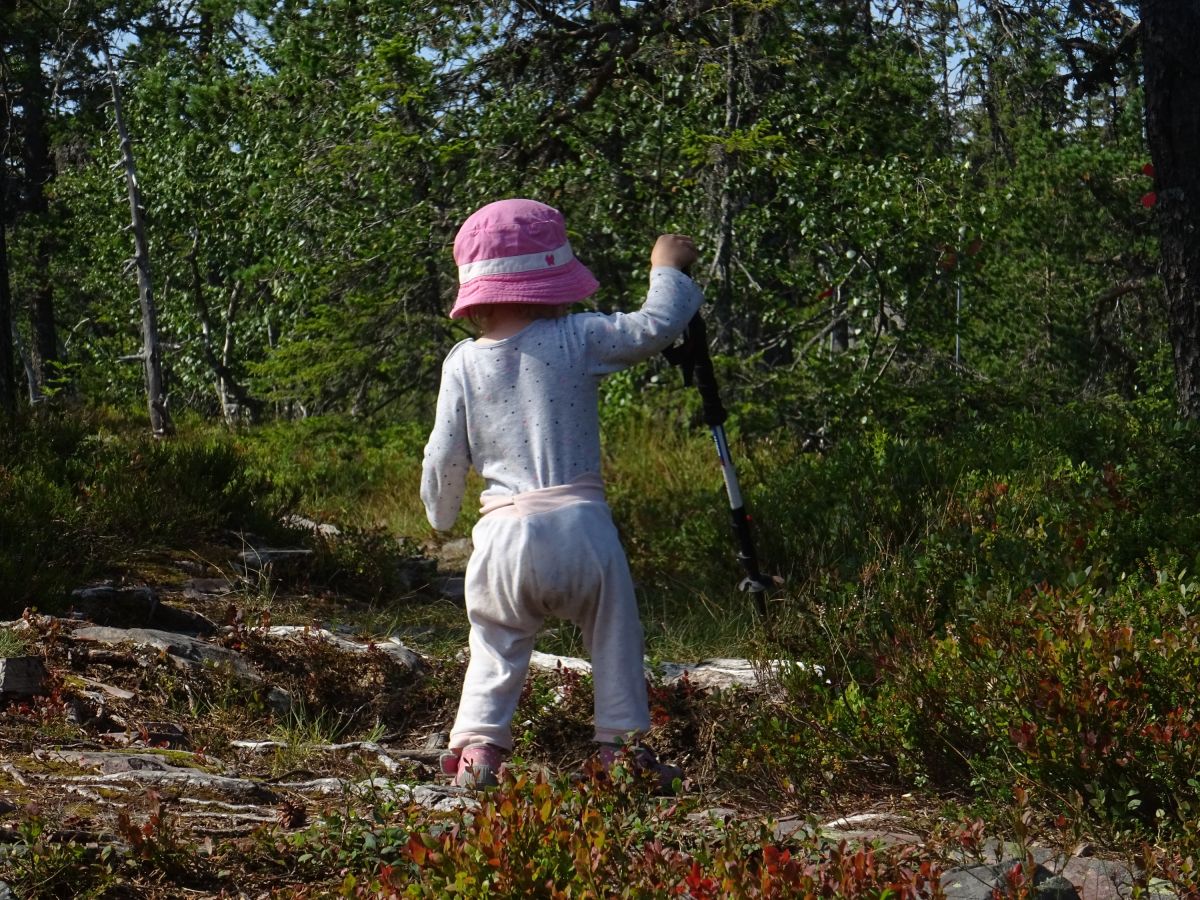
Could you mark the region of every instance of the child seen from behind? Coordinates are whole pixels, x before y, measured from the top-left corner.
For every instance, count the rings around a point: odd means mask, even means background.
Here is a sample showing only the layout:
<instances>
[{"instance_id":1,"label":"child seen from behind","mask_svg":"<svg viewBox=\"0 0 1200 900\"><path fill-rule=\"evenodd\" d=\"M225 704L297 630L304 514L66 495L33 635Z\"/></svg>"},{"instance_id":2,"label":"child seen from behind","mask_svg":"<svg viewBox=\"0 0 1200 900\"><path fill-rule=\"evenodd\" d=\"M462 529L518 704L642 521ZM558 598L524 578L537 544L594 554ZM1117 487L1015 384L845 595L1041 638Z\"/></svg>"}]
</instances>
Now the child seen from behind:
<instances>
[{"instance_id":1,"label":"child seen from behind","mask_svg":"<svg viewBox=\"0 0 1200 900\"><path fill-rule=\"evenodd\" d=\"M539 629L548 615L568 620L579 626L593 665L595 738L601 767L611 767L624 753L635 768L653 773L665 791L681 773L635 743L650 727L643 659L643 636L628 564L606 502L600 470L598 387L602 377L649 358L671 344L683 331L703 300L699 289L683 271L698 258L694 243L684 235L661 235L652 249L649 291L641 309L630 314L566 313L567 307L592 295L599 286L590 272L574 257L560 212L533 200L509 199L487 205L468 218L453 243L460 287L451 318L472 317L480 327L480 338L457 343L444 360L435 423L425 450L421 494L430 523L439 531L451 528L463 503L468 471L473 465L485 482L466 578L466 605L470 627L470 659L443 769L462 787L495 785L501 764L513 746L511 725Z\"/></svg>"}]
</instances>

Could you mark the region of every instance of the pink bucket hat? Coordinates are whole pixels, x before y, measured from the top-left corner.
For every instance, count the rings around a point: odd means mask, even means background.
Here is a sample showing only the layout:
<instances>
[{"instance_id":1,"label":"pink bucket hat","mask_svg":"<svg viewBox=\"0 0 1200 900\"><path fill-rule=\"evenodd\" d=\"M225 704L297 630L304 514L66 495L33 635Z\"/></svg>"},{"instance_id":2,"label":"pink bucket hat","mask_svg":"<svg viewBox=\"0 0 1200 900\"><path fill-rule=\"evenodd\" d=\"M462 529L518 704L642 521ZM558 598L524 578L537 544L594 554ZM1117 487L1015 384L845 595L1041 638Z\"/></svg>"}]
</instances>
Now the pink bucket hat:
<instances>
[{"instance_id":1,"label":"pink bucket hat","mask_svg":"<svg viewBox=\"0 0 1200 900\"><path fill-rule=\"evenodd\" d=\"M590 271L575 258L567 238L563 217L556 209L529 199L507 199L486 205L471 215L461 227L454 241L454 259L458 267L459 291L450 316L455 319L465 316L471 307L492 303L525 303L547 305L562 305L580 301L594 293L600 286Z\"/></svg>"}]
</instances>

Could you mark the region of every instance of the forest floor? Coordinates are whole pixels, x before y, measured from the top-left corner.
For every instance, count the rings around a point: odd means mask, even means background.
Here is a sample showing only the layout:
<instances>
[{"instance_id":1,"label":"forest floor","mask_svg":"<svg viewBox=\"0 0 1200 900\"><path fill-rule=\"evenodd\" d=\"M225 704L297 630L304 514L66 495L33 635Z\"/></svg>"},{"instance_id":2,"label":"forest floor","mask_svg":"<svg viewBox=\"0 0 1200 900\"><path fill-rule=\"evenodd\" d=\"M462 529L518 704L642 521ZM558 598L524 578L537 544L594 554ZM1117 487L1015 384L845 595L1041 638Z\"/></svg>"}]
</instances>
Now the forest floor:
<instances>
[{"instance_id":1,"label":"forest floor","mask_svg":"<svg viewBox=\"0 0 1200 900\"><path fill-rule=\"evenodd\" d=\"M411 591L403 603L386 609L343 601L335 594L304 589L288 572L305 568L306 550L263 551L244 544L144 556L133 574L76 590L72 607L53 617L33 611L8 625L43 683L34 696L6 695L0 710L0 873L20 896L250 897L343 895L398 896L426 856L411 835L441 835L479 821L477 794L452 787L437 765L453 716L464 663L466 627L455 580L464 559L460 542L435 559L413 559ZM839 896L872 892L845 879L853 854L873 848L906 871L914 892L982 900L995 890L1018 894L1060 872L1085 899L1131 896L1138 880L1134 866L1091 858L1088 847L1036 847L979 841L978 829L944 820L945 797L919 796L881 784L831 784L821 796L767 796L724 781L707 717L735 714L739 696L773 690L769 664L707 670L692 659L684 669L661 666L652 679L657 724L649 743L688 773L678 798L656 798L642 789L632 811L606 807L614 833L630 821L645 823L691 859L734 835L818 859ZM554 797L570 818L570 773L583 769L589 756L590 684L571 659L541 657L518 709L510 799ZM706 888L685 865L678 895L725 896L719 888Z\"/></svg>"}]
</instances>

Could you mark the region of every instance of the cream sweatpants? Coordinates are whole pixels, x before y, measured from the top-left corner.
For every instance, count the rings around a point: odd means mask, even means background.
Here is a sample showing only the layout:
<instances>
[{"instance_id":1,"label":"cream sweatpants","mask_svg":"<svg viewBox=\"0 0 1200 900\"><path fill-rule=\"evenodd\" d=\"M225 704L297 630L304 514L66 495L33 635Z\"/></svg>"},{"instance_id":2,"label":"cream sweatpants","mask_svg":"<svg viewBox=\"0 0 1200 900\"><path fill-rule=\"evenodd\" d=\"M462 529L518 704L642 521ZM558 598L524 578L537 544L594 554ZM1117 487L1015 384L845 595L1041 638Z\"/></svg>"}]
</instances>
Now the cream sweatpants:
<instances>
[{"instance_id":1,"label":"cream sweatpants","mask_svg":"<svg viewBox=\"0 0 1200 900\"><path fill-rule=\"evenodd\" d=\"M593 500L528 506L519 502L484 514L473 530L474 549L467 568L465 590L470 632L470 657L450 744L454 750L480 741L512 749L511 723L527 674L536 635L547 615L565 619L578 624L592 661L595 698L594 721L596 741L610 742L648 729L650 724L643 660L643 638L630 571L606 502Z\"/></svg>"}]
</instances>

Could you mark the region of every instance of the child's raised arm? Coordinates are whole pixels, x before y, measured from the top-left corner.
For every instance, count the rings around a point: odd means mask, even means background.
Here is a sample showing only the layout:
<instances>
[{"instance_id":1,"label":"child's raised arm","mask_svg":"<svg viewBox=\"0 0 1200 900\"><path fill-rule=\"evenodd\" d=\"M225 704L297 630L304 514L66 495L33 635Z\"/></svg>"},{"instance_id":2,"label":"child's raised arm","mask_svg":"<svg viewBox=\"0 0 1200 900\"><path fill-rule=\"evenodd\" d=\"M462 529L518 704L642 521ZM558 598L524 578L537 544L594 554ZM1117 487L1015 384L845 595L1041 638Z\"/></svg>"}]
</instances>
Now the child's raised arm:
<instances>
[{"instance_id":1,"label":"child's raised arm","mask_svg":"<svg viewBox=\"0 0 1200 900\"><path fill-rule=\"evenodd\" d=\"M683 331L704 300L699 288L683 270L695 262L699 255L691 238L681 235L667 234L659 237L651 253L650 285L645 302L636 313L586 314L580 317L589 373L599 375L615 372L648 358L668 347Z\"/></svg>"}]
</instances>

